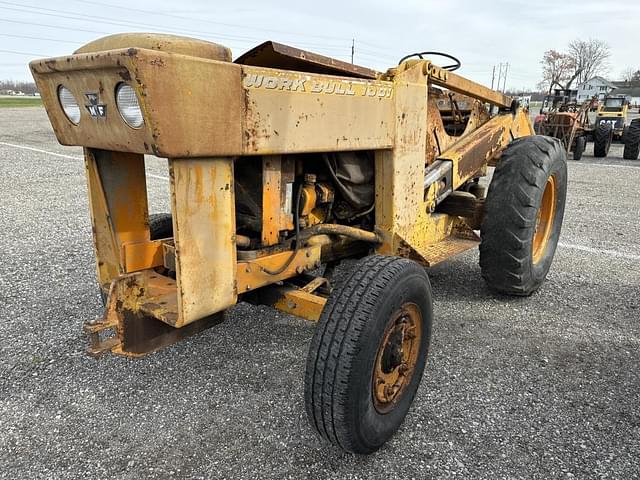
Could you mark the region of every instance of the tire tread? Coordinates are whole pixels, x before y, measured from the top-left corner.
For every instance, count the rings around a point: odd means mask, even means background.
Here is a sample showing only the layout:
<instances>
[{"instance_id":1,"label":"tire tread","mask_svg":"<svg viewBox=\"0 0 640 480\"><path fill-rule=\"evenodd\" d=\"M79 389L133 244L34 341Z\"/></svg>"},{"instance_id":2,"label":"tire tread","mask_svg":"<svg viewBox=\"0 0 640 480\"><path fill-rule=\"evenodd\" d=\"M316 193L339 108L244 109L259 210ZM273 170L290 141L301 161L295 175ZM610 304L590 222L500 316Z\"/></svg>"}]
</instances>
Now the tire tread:
<instances>
[{"instance_id":1,"label":"tire tread","mask_svg":"<svg viewBox=\"0 0 640 480\"><path fill-rule=\"evenodd\" d=\"M535 227L537 208L533 191L544 191L547 179L550 174L554 158L561 158L566 165L566 151L557 139L538 135L516 139L505 150L495 170L485 204L485 215L481 228L480 263L482 275L489 287L502 293L520 296L530 295L539 285L530 273L532 231Z\"/></svg>"},{"instance_id":2,"label":"tire tread","mask_svg":"<svg viewBox=\"0 0 640 480\"><path fill-rule=\"evenodd\" d=\"M310 346L305 377L305 404L309 421L323 438L345 450L362 453L367 447L360 444L346 425L345 416L351 361L358 352L358 341L368 320L373 316L378 300L395 276L406 273L408 267L420 271L426 277L424 270L412 261L398 257L374 255L362 259L343 283L341 289L330 296L320 318L317 331L313 338Z\"/></svg>"},{"instance_id":3,"label":"tire tread","mask_svg":"<svg viewBox=\"0 0 640 480\"><path fill-rule=\"evenodd\" d=\"M624 138L624 143L623 158L629 160L637 160L639 156L640 152L640 119L633 119L630 124L627 132Z\"/></svg>"}]
</instances>

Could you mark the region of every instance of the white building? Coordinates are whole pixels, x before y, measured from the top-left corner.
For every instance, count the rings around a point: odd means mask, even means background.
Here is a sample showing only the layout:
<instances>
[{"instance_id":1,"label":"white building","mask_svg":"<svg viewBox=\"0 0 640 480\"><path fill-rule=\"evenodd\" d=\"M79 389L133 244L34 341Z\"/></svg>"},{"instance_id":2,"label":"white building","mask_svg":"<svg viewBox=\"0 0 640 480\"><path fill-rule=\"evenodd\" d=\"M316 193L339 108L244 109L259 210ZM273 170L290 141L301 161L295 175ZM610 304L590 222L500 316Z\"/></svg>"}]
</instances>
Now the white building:
<instances>
[{"instance_id":1,"label":"white building","mask_svg":"<svg viewBox=\"0 0 640 480\"><path fill-rule=\"evenodd\" d=\"M596 76L582 83L577 86L577 102L582 103L589 100L596 94L599 100L602 100L606 95L617 87L611 82L600 76Z\"/></svg>"},{"instance_id":2,"label":"white building","mask_svg":"<svg viewBox=\"0 0 640 480\"><path fill-rule=\"evenodd\" d=\"M628 98L631 106L636 107L640 106L640 81L634 80L636 81L615 81L613 82L617 89L612 93L618 95L623 95Z\"/></svg>"}]
</instances>

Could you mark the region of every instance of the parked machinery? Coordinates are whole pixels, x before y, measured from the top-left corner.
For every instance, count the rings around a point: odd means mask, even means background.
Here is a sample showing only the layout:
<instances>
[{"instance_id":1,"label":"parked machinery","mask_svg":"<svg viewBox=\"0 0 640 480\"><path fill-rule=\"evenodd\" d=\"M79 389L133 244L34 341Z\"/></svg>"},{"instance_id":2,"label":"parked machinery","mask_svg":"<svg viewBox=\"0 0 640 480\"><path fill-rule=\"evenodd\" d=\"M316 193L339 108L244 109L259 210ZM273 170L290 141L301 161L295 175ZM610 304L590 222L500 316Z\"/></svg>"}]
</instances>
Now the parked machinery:
<instances>
[{"instance_id":1,"label":"parked machinery","mask_svg":"<svg viewBox=\"0 0 640 480\"><path fill-rule=\"evenodd\" d=\"M640 118L636 118L631 121L624 135L623 139L624 143L623 158L629 160L638 160L640 152Z\"/></svg>"},{"instance_id":2,"label":"parked machinery","mask_svg":"<svg viewBox=\"0 0 640 480\"><path fill-rule=\"evenodd\" d=\"M311 425L324 438L349 452L372 453L396 432L412 402L425 367L433 317L431 288L425 268L479 245L482 276L491 289L509 295L529 295L542 285L553 259L563 219L567 183L566 154L559 141L534 134L527 116L511 98L455 74L459 61L440 68L421 52L382 73L268 41L231 62L230 49L203 41L156 34L122 34L96 40L69 56L33 61L30 66L59 142L84 147L98 281L107 299L103 317L84 326L92 339L91 354L143 355L219 322L224 311L241 301L267 304L318 323L308 355L305 383L305 403ZM145 177L145 154L168 158L172 214L149 217ZM359 259L339 286L332 281L335 264L349 258ZM488 191L478 183L492 165L496 166ZM498 108L490 115L488 104Z\"/></svg>"},{"instance_id":3,"label":"parked machinery","mask_svg":"<svg viewBox=\"0 0 640 480\"><path fill-rule=\"evenodd\" d=\"M588 140L593 134L593 128L589 120L588 114L593 105L598 102L595 96L591 101L580 105L574 102L568 103L556 103L550 110L536 122L536 133L559 139L567 152L573 152L573 160L580 160L585 149Z\"/></svg>"},{"instance_id":4,"label":"parked machinery","mask_svg":"<svg viewBox=\"0 0 640 480\"><path fill-rule=\"evenodd\" d=\"M605 97L600 104L597 111L593 136L594 144L594 157L603 157L607 156L611 145L614 140L623 140L627 131L627 118L629 102L627 98L623 95L614 95L610 94Z\"/></svg>"},{"instance_id":5,"label":"parked machinery","mask_svg":"<svg viewBox=\"0 0 640 480\"><path fill-rule=\"evenodd\" d=\"M543 121L550 112L557 111L563 105L573 104L577 103L577 90L565 89L554 89L554 93L552 94L545 95L542 102L539 113L534 119L534 130L537 134L541 134L540 127Z\"/></svg>"}]
</instances>

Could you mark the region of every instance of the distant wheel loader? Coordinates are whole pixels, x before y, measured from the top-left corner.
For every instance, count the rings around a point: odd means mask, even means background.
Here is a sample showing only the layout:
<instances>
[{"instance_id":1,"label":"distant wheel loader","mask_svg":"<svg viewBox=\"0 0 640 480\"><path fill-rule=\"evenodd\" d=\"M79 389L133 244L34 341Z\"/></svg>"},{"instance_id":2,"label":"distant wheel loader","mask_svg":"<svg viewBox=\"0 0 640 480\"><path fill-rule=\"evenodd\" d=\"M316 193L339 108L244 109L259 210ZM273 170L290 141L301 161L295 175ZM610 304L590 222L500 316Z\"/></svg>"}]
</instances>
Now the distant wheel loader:
<instances>
[{"instance_id":1,"label":"distant wheel loader","mask_svg":"<svg viewBox=\"0 0 640 480\"><path fill-rule=\"evenodd\" d=\"M588 115L589 111L597 101L596 96L590 101L580 105L575 101L567 103L554 103L553 107L543 115L542 113L536 120L534 128L537 134L544 135L558 139L568 153L573 151L573 160L580 160L585 150L588 139L593 135L593 127L590 123Z\"/></svg>"},{"instance_id":2,"label":"distant wheel loader","mask_svg":"<svg viewBox=\"0 0 640 480\"><path fill-rule=\"evenodd\" d=\"M534 130L536 134L542 134L541 127L542 127L542 123L550 113L562 110L564 106L577 104L577 90L567 89L554 89L554 93L546 95L543 99L539 112L534 119Z\"/></svg>"},{"instance_id":3,"label":"distant wheel loader","mask_svg":"<svg viewBox=\"0 0 640 480\"><path fill-rule=\"evenodd\" d=\"M511 98L456 75L457 61L443 69L424 57L435 53L416 54L382 73L268 41L232 61L230 49L207 42L158 34L119 34L91 42L69 56L33 61L30 66L58 140L65 145L83 145L98 279L106 300L104 316L84 326L93 341L89 353L111 352L134 357L148 353L220 322L224 311L240 301L262 303L318 323L308 354L305 381L305 404L310 423L326 440L349 452L370 453L381 447L396 431L410 408L425 367L434 317L431 286L425 269L479 245L481 273L490 289L509 295L530 295L542 285L552 262L563 220L567 183L566 152L558 140L534 135L528 118ZM171 214L149 216L145 180L145 154L169 158ZM360 259L340 285L331 280L335 265L348 258ZM488 191L478 181L496 166ZM488 104L498 108L490 115Z\"/></svg>"},{"instance_id":4,"label":"distant wheel loader","mask_svg":"<svg viewBox=\"0 0 640 480\"><path fill-rule=\"evenodd\" d=\"M599 106L596 116L595 127L593 134L594 148L594 157L605 157L608 155L611 145L615 140L620 141L624 144L623 159L637 160L640 140L640 120L634 119L629 125L628 118L629 99L623 95L615 95L611 94L606 96Z\"/></svg>"}]
</instances>

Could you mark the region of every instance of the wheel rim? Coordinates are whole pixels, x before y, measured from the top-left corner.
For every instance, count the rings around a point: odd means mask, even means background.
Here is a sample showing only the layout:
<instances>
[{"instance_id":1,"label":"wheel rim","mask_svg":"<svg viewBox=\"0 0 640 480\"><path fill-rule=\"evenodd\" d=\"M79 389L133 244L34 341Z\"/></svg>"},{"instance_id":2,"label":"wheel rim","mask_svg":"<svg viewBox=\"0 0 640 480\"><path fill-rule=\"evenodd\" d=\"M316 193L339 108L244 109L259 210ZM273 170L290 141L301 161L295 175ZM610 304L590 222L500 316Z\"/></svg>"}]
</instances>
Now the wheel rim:
<instances>
[{"instance_id":1,"label":"wheel rim","mask_svg":"<svg viewBox=\"0 0 640 480\"><path fill-rule=\"evenodd\" d=\"M422 333L422 316L417 305L413 303L406 303L392 315L387 325L377 352L373 378L373 399L376 410L383 414L392 410L404 393L412 378L419 355Z\"/></svg>"},{"instance_id":2,"label":"wheel rim","mask_svg":"<svg viewBox=\"0 0 640 480\"><path fill-rule=\"evenodd\" d=\"M535 231L532 246L534 264L538 263L542 258L546 250L552 230L555 215L557 200L557 196L556 181L554 176L550 176L547 181L540 206L537 215Z\"/></svg>"}]
</instances>

